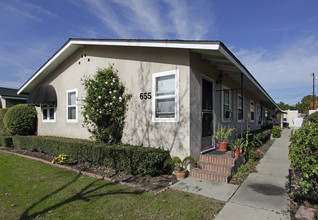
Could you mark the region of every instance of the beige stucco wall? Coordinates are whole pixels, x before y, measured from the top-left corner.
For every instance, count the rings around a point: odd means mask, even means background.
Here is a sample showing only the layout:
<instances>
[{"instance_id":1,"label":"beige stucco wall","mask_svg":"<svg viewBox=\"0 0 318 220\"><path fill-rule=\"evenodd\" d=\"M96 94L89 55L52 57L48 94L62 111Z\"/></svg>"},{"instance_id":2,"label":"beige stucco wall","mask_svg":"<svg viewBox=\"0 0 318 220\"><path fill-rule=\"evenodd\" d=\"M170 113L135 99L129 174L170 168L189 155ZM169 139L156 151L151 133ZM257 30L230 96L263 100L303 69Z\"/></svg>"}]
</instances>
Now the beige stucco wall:
<instances>
[{"instance_id":1,"label":"beige stucco wall","mask_svg":"<svg viewBox=\"0 0 318 220\"><path fill-rule=\"evenodd\" d=\"M293 121L294 118L298 118L299 114L298 115L298 110L287 110L286 113L287 111L286 119L288 120L285 120L289 123L289 127L294 127L295 125Z\"/></svg>"},{"instance_id":2,"label":"beige stucco wall","mask_svg":"<svg viewBox=\"0 0 318 220\"><path fill-rule=\"evenodd\" d=\"M137 48L103 46L89 46L81 48L77 51L56 69L40 84L49 84L53 85L57 93L58 101L56 112L56 122L46 122L45 124L39 116L38 131L39 135L45 135L60 136L78 138L89 138L90 134L82 125L83 119L79 110L78 123L66 123L66 90L78 88L78 96L80 99L86 96L80 78L84 75L90 75L96 73L97 68L105 68L112 64L118 71L119 77L126 87L126 92L132 94L132 98L129 103L122 142L138 145L157 147L162 147L171 150L171 154L183 157L190 154L189 146L190 118L190 93L189 54L188 50ZM152 122L152 100L141 100L138 95L142 92L152 92L152 75L153 73L179 69L179 122ZM80 57L85 54L87 56ZM38 111L40 114L40 107Z\"/></svg>"}]
</instances>

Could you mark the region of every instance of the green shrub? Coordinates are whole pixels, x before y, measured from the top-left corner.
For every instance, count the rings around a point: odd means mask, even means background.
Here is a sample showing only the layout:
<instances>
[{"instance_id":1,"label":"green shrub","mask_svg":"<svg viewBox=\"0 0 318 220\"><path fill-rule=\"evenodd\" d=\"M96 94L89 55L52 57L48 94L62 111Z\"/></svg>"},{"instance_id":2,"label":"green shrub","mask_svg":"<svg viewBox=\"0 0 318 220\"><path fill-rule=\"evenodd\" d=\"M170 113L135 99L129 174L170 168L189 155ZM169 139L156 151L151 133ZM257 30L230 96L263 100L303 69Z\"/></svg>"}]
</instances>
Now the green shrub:
<instances>
[{"instance_id":1,"label":"green shrub","mask_svg":"<svg viewBox=\"0 0 318 220\"><path fill-rule=\"evenodd\" d=\"M281 137L282 129L281 130L280 126L276 126L278 125L274 126L273 125L272 132L274 138L278 138Z\"/></svg>"},{"instance_id":2,"label":"green shrub","mask_svg":"<svg viewBox=\"0 0 318 220\"><path fill-rule=\"evenodd\" d=\"M0 109L0 136L6 136L11 134L7 131L7 130L4 125L4 117L6 113L9 109Z\"/></svg>"},{"instance_id":3,"label":"green shrub","mask_svg":"<svg viewBox=\"0 0 318 220\"><path fill-rule=\"evenodd\" d=\"M114 169L118 171L126 171L131 174L149 175L153 176L170 173L169 167L164 166L165 161L171 157L168 150L127 145L119 146L108 146L91 141L75 139L56 137L26 136L13 136L13 144L15 148L25 149L31 151L39 151L55 157L61 154L66 154L71 158L79 161L80 162L89 162L94 164L106 166Z\"/></svg>"},{"instance_id":4,"label":"green shrub","mask_svg":"<svg viewBox=\"0 0 318 220\"><path fill-rule=\"evenodd\" d=\"M291 143L289 147L289 153L291 161L291 166L293 170L294 175L298 182L304 194L308 194L311 190L316 190L316 195L318 188L318 123L313 123L311 124L306 124L298 130L294 132L291 136ZM295 174L297 174L300 173L300 176Z\"/></svg>"},{"instance_id":5,"label":"green shrub","mask_svg":"<svg viewBox=\"0 0 318 220\"><path fill-rule=\"evenodd\" d=\"M258 140L263 144L267 142L270 138L272 131L272 129L265 129L267 130L262 130L262 131L255 134L255 136L257 139Z\"/></svg>"},{"instance_id":6,"label":"green shrub","mask_svg":"<svg viewBox=\"0 0 318 220\"><path fill-rule=\"evenodd\" d=\"M37 113L34 106L28 106L25 104L20 104L14 106L7 111L4 117L4 125L7 130L13 135L32 135L36 134L37 128Z\"/></svg>"},{"instance_id":7,"label":"green shrub","mask_svg":"<svg viewBox=\"0 0 318 220\"><path fill-rule=\"evenodd\" d=\"M311 122L318 123L318 111L315 112L309 115L308 120Z\"/></svg>"},{"instance_id":8,"label":"green shrub","mask_svg":"<svg viewBox=\"0 0 318 220\"><path fill-rule=\"evenodd\" d=\"M96 140L111 144L119 144L121 140L124 126L124 122L127 104L131 97L131 95L125 94L125 87L120 81L116 70L111 65L108 69L98 69L97 73L92 78L82 78L86 93L86 97L82 100L83 104L82 112L84 119L84 125Z\"/></svg>"},{"instance_id":9,"label":"green shrub","mask_svg":"<svg viewBox=\"0 0 318 220\"><path fill-rule=\"evenodd\" d=\"M0 136L0 146L7 147L12 147L13 145L13 143L12 136Z\"/></svg>"}]
</instances>

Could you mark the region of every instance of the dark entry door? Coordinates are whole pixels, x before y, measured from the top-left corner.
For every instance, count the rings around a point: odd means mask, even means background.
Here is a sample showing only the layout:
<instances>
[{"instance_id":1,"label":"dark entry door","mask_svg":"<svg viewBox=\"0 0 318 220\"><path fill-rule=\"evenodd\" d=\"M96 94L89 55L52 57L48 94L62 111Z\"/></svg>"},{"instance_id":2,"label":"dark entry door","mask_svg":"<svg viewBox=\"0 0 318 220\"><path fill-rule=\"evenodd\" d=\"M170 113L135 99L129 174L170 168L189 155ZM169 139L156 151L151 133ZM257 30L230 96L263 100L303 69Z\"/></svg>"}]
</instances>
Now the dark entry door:
<instances>
[{"instance_id":1,"label":"dark entry door","mask_svg":"<svg viewBox=\"0 0 318 220\"><path fill-rule=\"evenodd\" d=\"M212 148L212 139L214 131L213 130L213 84L210 80L202 79L202 130L201 147L201 151L204 151Z\"/></svg>"}]
</instances>

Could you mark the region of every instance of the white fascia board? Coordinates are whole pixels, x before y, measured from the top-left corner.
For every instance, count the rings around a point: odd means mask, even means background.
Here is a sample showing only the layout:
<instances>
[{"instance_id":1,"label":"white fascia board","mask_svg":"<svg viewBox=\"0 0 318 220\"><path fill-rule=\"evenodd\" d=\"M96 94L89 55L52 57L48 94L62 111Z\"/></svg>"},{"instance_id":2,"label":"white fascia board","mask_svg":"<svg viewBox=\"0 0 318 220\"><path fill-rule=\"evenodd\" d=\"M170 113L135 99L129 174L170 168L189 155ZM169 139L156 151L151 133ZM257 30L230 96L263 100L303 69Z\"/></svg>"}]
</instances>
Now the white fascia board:
<instances>
[{"instance_id":1,"label":"white fascia board","mask_svg":"<svg viewBox=\"0 0 318 220\"><path fill-rule=\"evenodd\" d=\"M20 97L6 96L0 96L0 98L7 99L21 100L26 100L28 99L24 97Z\"/></svg>"},{"instance_id":2,"label":"white fascia board","mask_svg":"<svg viewBox=\"0 0 318 220\"><path fill-rule=\"evenodd\" d=\"M169 48L190 49L213 50L219 50L220 46L220 42L207 43L203 42L203 43L197 42L199 43L181 42L170 42L166 41L158 42L152 41L154 42L148 41L123 41L101 40L80 40L72 39L61 49L43 66L37 71L17 93L17 94L21 94L25 88L31 84L38 76L42 74L44 70L50 66L53 62L57 60L59 56L66 52L73 45L80 46L85 45L118 46L146 47Z\"/></svg>"},{"instance_id":3,"label":"white fascia board","mask_svg":"<svg viewBox=\"0 0 318 220\"><path fill-rule=\"evenodd\" d=\"M220 47L219 51L229 60L239 69L243 72L246 77L263 93L270 101L272 101L275 106L277 106L273 99L267 94L264 90L256 81L253 77L251 77L250 73L247 72L245 68L234 59L232 55L227 52L223 47Z\"/></svg>"},{"instance_id":4,"label":"white fascia board","mask_svg":"<svg viewBox=\"0 0 318 220\"><path fill-rule=\"evenodd\" d=\"M105 40L107 41L102 40L98 41L99 40L72 40L71 42L72 44L87 45L93 45L114 46L120 46L141 47L147 47L168 48L190 49L212 50L218 50L220 45L220 43L219 42L207 43L203 43L197 42L199 43L181 42L172 42L164 41L160 42L142 41L113 41Z\"/></svg>"}]
</instances>

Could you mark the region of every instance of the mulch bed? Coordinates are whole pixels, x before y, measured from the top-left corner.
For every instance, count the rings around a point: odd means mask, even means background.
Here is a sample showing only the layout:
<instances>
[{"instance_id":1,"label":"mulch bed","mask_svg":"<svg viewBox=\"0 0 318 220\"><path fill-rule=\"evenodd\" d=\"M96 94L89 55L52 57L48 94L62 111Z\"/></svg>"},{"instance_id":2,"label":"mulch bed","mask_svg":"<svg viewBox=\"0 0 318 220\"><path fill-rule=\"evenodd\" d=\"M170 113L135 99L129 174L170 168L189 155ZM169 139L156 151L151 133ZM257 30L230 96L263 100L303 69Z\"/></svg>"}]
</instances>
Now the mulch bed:
<instances>
[{"instance_id":1,"label":"mulch bed","mask_svg":"<svg viewBox=\"0 0 318 220\"><path fill-rule=\"evenodd\" d=\"M59 167L69 169L75 172L85 175L114 182L124 185L126 185L140 189L144 191L149 191L157 193L163 191L173 184L177 182L177 178L174 174L168 175L163 175L155 177L148 176L132 175L126 172L119 172L112 169L104 166L100 166L88 163L89 162L82 163L76 162L78 161L74 161L68 164L64 164L64 166L58 165L54 165ZM37 158L49 164L50 164L54 157L43 153L37 152L31 152L19 149L0 147L0 150L10 152L15 154Z\"/></svg>"}]
</instances>

